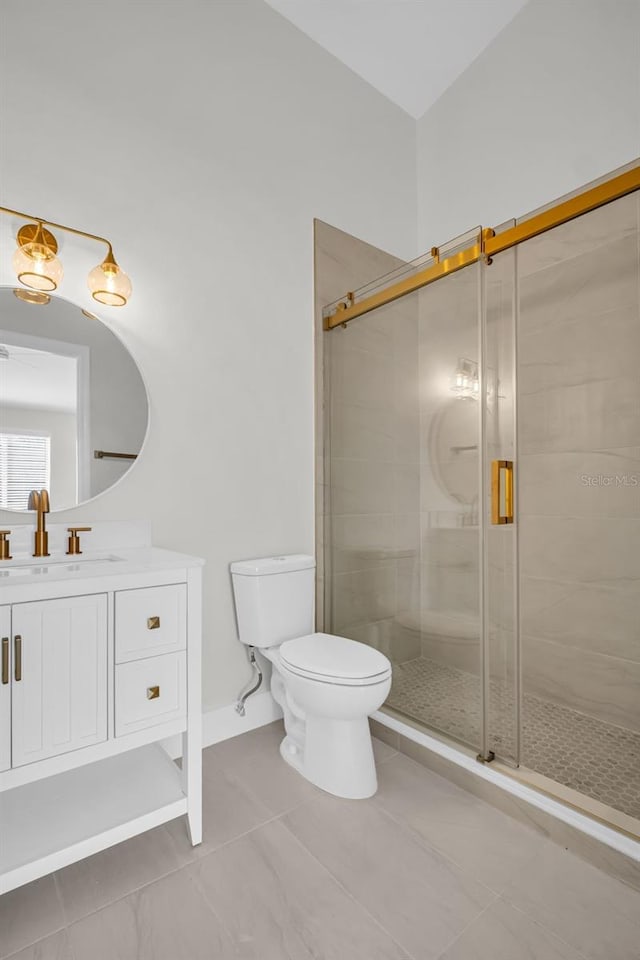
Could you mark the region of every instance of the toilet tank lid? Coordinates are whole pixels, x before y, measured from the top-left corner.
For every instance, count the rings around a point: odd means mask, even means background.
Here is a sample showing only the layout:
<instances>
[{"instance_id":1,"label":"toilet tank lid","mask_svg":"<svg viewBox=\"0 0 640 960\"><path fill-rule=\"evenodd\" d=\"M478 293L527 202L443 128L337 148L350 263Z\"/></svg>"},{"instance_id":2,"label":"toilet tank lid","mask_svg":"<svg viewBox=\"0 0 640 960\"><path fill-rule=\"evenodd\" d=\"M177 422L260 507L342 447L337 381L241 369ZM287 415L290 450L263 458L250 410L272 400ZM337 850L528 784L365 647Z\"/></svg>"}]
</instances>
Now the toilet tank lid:
<instances>
[{"instance_id":1,"label":"toilet tank lid","mask_svg":"<svg viewBox=\"0 0 640 960\"><path fill-rule=\"evenodd\" d=\"M315 560L312 556L300 554L285 555L231 562L230 569L232 574L244 576L264 576L310 569L315 567Z\"/></svg>"}]
</instances>

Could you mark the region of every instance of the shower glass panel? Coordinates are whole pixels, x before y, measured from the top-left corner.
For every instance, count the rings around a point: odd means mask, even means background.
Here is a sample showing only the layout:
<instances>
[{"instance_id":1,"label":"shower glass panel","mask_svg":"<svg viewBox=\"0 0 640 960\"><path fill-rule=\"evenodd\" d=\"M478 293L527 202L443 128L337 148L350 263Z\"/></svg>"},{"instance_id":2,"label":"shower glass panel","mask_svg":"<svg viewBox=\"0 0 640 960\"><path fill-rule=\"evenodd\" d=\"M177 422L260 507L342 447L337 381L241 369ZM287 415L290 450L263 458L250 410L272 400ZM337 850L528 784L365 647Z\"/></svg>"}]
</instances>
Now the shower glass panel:
<instances>
[{"instance_id":1,"label":"shower glass panel","mask_svg":"<svg viewBox=\"0 0 640 960\"><path fill-rule=\"evenodd\" d=\"M331 588L326 591L325 628L377 647L388 655L394 666L393 684L387 705L414 721L427 725L479 749L482 725L482 653L481 649L479 497L480 475L480 267L478 263L332 331L326 338L325 565Z\"/></svg>"},{"instance_id":2,"label":"shower glass panel","mask_svg":"<svg viewBox=\"0 0 640 960\"><path fill-rule=\"evenodd\" d=\"M638 204L640 194L635 192L518 246L518 396L520 597L523 701L522 765L635 818L640 818L640 295Z\"/></svg>"}]
</instances>

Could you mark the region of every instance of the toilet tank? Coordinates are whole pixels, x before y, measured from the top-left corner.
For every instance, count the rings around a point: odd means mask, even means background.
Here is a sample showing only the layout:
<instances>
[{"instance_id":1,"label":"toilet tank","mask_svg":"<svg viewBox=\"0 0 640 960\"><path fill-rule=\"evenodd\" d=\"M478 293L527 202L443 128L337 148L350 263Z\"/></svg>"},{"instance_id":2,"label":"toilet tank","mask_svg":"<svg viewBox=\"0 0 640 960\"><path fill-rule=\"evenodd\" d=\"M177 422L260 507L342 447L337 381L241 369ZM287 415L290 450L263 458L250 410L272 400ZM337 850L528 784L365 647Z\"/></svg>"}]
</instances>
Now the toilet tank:
<instances>
[{"instance_id":1,"label":"toilet tank","mask_svg":"<svg viewBox=\"0 0 640 960\"><path fill-rule=\"evenodd\" d=\"M243 643L260 648L276 646L287 640L314 633L315 561L313 557L305 555L287 555L259 559L233 562L230 566L232 577L239 636Z\"/></svg>"}]
</instances>

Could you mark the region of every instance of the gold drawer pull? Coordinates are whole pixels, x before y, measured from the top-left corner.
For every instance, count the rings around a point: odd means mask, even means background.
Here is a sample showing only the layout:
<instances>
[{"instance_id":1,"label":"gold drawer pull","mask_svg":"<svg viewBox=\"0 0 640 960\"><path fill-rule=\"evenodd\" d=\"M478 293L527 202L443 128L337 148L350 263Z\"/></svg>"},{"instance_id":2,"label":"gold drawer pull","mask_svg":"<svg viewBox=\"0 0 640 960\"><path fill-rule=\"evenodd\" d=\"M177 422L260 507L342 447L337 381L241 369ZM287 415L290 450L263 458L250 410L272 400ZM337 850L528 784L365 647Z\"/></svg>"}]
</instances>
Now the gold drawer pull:
<instances>
[{"instance_id":1,"label":"gold drawer pull","mask_svg":"<svg viewBox=\"0 0 640 960\"><path fill-rule=\"evenodd\" d=\"M160 697L160 686L152 686L147 688L146 695L148 700L156 699Z\"/></svg>"},{"instance_id":2,"label":"gold drawer pull","mask_svg":"<svg viewBox=\"0 0 640 960\"><path fill-rule=\"evenodd\" d=\"M160 628L160 616L154 616L147 619L147 626L149 630L157 629Z\"/></svg>"},{"instance_id":3,"label":"gold drawer pull","mask_svg":"<svg viewBox=\"0 0 640 960\"><path fill-rule=\"evenodd\" d=\"M9 683L9 637L2 637L2 684L4 685Z\"/></svg>"}]
</instances>

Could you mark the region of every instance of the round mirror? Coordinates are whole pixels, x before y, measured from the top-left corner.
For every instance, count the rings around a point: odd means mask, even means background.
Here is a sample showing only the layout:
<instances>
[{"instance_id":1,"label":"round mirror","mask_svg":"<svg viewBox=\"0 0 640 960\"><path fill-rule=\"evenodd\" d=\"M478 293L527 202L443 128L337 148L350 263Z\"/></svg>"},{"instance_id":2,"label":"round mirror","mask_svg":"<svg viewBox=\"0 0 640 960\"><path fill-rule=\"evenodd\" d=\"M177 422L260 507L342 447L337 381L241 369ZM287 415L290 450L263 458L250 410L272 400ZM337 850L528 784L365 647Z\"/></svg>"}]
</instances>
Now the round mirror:
<instances>
[{"instance_id":1,"label":"round mirror","mask_svg":"<svg viewBox=\"0 0 640 960\"><path fill-rule=\"evenodd\" d=\"M461 504L472 505L478 498L478 401L471 398L453 398L442 403L432 422L429 445L431 466L434 476L442 491Z\"/></svg>"},{"instance_id":2,"label":"round mirror","mask_svg":"<svg viewBox=\"0 0 640 960\"><path fill-rule=\"evenodd\" d=\"M65 299L5 286L0 289L0 509L26 511L30 490L48 488L52 511L71 508L100 494L117 482L132 466L143 445L148 423L148 400L145 386L134 360L118 337L102 322Z\"/></svg>"}]
</instances>

